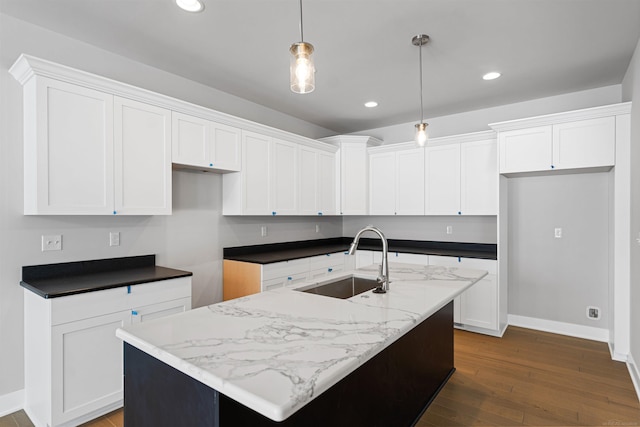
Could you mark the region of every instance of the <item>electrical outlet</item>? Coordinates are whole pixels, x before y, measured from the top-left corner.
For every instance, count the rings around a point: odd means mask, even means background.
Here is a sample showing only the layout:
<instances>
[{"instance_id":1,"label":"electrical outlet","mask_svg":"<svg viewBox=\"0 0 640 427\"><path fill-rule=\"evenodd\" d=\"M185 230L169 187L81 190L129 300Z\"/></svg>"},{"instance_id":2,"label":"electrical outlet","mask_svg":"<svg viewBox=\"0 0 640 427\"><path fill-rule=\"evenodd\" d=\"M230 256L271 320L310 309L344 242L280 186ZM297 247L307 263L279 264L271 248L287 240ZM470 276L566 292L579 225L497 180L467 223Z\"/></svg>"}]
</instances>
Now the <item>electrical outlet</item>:
<instances>
[{"instance_id":1,"label":"electrical outlet","mask_svg":"<svg viewBox=\"0 0 640 427\"><path fill-rule=\"evenodd\" d=\"M562 228L555 228L554 231L554 237L557 238L562 238Z\"/></svg>"},{"instance_id":2,"label":"electrical outlet","mask_svg":"<svg viewBox=\"0 0 640 427\"><path fill-rule=\"evenodd\" d=\"M318 233L320 232L320 226L321 225L317 224L315 226L315 232Z\"/></svg>"},{"instance_id":3,"label":"electrical outlet","mask_svg":"<svg viewBox=\"0 0 640 427\"><path fill-rule=\"evenodd\" d=\"M600 309L597 307L591 306L587 306L587 318L591 319L592 320L596 320L600 319Z\"/></svg>"},{"instance_id":4,"label":"electrical outlet","mask_svg":"<svg viewBox=\"0 0 640 427\"><path fill-rule=\"evenodd\" d=\"M60 251L62 248L62 235L42 235L42 251Z\"/></svg>"},{"instance_id":5,"label":"electrical outlet","mask_svg":"<svg viewBox=\"0 0 640 427\"><path fill-rule=\"evenodd\" d=\"M267 235L267 226L261 226L261 237L266 237Z\"/></svg>"},{"instance_id":6,"label":"electrical outlet","mask_svg":"<svg viewBox=\"0 0 640 427\"><path fill-rule=\"evenodd\" d=\"M109 242L110 246L119 246L120 244L120 232L110 232L109 237Z\"/></svg>"},{"instance_id":7,"label":"electrical outlet","mask_svg":"<svg viewBox=\"0 0 640 427\"><path fill-rule=\"evenodd\" d=\"M453 233L453 227L451 226L446 226L446 234L450 234L449 235Z\"/></svg>"}]
</instances>

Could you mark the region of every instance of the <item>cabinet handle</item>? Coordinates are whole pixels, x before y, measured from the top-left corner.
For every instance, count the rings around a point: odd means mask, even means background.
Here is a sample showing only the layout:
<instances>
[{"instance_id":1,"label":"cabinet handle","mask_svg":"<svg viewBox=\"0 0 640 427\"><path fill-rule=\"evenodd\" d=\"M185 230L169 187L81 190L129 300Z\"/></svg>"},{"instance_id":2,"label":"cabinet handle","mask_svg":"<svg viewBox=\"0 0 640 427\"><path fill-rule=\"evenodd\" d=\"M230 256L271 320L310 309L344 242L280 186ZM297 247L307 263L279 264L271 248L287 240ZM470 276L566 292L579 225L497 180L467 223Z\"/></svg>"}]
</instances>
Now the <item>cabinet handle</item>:
<instances>
[{"instance_id":1,"label":"cabinet handle","mask_svg":"<svg viewBox=\"0 0 640 427\"><path fill-rule=\"evenodd\" d=\"M553 165L551 165L551 169L554 169L556 167Z\"/></svg>"},{"instance_id":2,"label":"cabinet handle","mask_svg":"<svg viewBox=\"0 0 640 427\"><path fill-rule=\"evenodd\" d=\"M138 314L138 312L134 310L132 310L131 313L132 315L137 316Z\"/></svg>"},{"instance_id":3,"label":"cabinet handle","mask_svg":"<svg viewBox=\"0 0 640 427\"><path fill-rule=\"evenodd\" d=\"M332 268L328 268L328 272L332 272L334 270Z\"/></svg>"},{"instance_id":4,"label":"cabinet handle","mask_svg":"<svg viewBox=\"0 0 640 427\"><path fill-rule=\"evenodd\" d=\"M461 257L458 257L458 262L461 262Z\"/></svg>"},{"instance_id":5,"label":"cabinet handle","mask_svg":"<svg viewBox=\"0 0 640 427\"><path fill-rule=\"evenodd\" d=\"M290 281L292 280L292 277L287 277L287 280Z\"/></svg>"},{"instance_id":6,"label":"cabinet handle","mask_svg":"<svg viewBox=\"0 0 640 427\"><path fill-rule=\"evenodd\" d=\"M330 256L332 254L325 254L326 256Z\"/></svg>"},{"instance_id":7,"label":"cabinet handle","mask_svg":"<svg viewBox=\"0 0 640 427\"><path fill-rule=\"evenodd\" d=\"M117 213L114 209L113 214L114 215L118 214Z\"/></svg>"},{"instance_id":8,"label":"cabinet handle","mask_svg":"<svg viewBox=\"0 0 640 427\"><path fill-rule=\"evenodd\" d=\"M458 211L458 215L461 215L461 211Z\"/></svg>"},{"instance_id":9,"label":"cabinet handle","mask_svg":"<svg viewBox=\"0 0 640 427\"><path fill-rule=\"evenodd\" d=\"M213 165L213 163L210 163L209 166L212 167Z\"/></svg>"},{"instance_id":10,"label":"cabinet handle","mask_svg":"<svg viewBox=\"0 0 640 427\"><path fill-rule=\"evenodd\" d=\"M129 284L127 287L127 293L130 294L131 292L131 287Z\"/></svg>"},{"instance_id":11,"label":"cabinet handle","mask_svg":"<svg viewBox=\"0 0 640 427\"><path fill-rule=\"evenodd\" d=\"M274 211L272 211L272 215L275 216L276 214L276 212Z\"/></svg>"},{"instance_id":12,"label":"cabinet handle","mask_svg":"<svg viewBox=\"0 0 640 427\"><path fill-rule=\"evenodd\" d=\"M321 216L324 214L322 212L318 212L318 215Z\"/></svg>"}]
</instances>

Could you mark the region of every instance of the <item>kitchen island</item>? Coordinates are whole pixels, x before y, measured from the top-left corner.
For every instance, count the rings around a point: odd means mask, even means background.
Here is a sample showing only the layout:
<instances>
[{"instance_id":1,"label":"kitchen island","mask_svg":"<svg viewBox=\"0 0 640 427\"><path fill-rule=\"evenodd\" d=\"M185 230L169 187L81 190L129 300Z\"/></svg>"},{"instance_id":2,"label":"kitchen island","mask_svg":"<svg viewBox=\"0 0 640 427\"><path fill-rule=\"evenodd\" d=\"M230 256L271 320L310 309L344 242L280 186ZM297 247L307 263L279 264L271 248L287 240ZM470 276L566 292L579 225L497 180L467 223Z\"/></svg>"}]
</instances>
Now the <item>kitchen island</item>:
<instances>
[{"instance_id":1,"label":"kitchen island","mask_svg":"<svg viewBox=\"0 0 640 427\"><path fill-rule=\"evenodd\" d=\"M452 300L485 275L486 271L392 263L390 267L391 289L383 295L366 292L345 300L310 294L290 288L283 288L204 307L184 313L118 330L116 335L125 341L125 425L211 425L412 425L453 371L453 339ZM357 276L376 278L377 265L354 271Z\"/></svg>"}]
</instances>

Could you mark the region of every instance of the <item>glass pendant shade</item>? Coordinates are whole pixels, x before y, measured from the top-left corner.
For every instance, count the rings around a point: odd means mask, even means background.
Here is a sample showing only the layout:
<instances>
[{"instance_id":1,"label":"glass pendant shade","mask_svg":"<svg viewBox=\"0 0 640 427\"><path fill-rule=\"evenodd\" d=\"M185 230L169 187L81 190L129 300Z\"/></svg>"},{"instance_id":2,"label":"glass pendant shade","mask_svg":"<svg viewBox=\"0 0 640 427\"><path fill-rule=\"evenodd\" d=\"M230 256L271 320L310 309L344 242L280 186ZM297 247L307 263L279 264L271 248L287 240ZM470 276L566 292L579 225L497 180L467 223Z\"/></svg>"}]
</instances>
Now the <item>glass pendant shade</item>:
<instances>
[{"instance_id":1,"label":"glass pendant shade","mask_svg":"<svg viewBox=\"0 0 640 427\"><path fill-rule=\"evenodd\" d=\"M314 48L310 43L302 42L291 44L290 51L292 55L290 65L290 87L293 92L303 94L312 92L315 88L315 67L313 61L312 55Z\"/></svg>"},{"instance_id":2,"label":"glass pendant shade","mask_svg":"<svg viewBox=\"0 0 640 427\"><path fill-rule=\"evenodd\" d=\"M428 134L427 130L428 124L423 122L422 123L416 124L415 127L416 128L415 139L416 144L421 147L425 145L428 139Z\"/></svg>"}]
</instances>

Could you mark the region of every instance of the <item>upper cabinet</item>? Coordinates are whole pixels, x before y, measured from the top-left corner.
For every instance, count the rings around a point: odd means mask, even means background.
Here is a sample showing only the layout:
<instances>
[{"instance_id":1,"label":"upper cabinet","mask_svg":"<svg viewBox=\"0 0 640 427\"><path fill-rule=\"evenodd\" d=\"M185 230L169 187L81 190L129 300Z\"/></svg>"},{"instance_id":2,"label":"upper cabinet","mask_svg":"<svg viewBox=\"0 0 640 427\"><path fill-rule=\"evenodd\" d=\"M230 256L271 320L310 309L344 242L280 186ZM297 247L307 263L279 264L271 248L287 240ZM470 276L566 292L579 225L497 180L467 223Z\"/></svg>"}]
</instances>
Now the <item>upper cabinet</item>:
<instances>
[{"instance_id":1,"label":"upper cabinet","mask_svg":"<svg viewBox=\"0 0 640 427\"><path fill-rule=\"evenodd\" d=\"M171 130L170 111L89 88L35 75L24 83L24 213L32 215L52 214L75 215L111 215L116 214L149 215L171 213Z\"/></svg>"},{"instance_id":2,"label":"upper cabinet","mask_svg":"<svg viewBox=\"0 0 640 427\"><path fill-rule=\"evenodd\" d=\"M241 129L217 123L212 121L181 113L172 112L172 162L177 165L218 172L230 172L241 171Z\"/></svg>"},{"instance_id":3,"label":"upper cabinet","mask_svg":"<svg viewBox=\"0 0 640 427\"><path fill-rule=\"evenodd\" d=\"M425 150L425 214L430 215L496 215L498 208L498 191L497 146L493 132L480 132L450 137L432 139L429 146Z\"/></svg>"},{"instance_id":4,"label":"upper cabinet","mask_svg":"<svg viewBox=\"0 0 640 427\"><path fill-rule=\"evenodd\" d=\"M337 182L338 182L339 205L338 214L343 215L367 215L369 211L369 168L368 147L380 146L382 141L367 136L341 135L342 136L329 137L319 140L338 147L339 166Z\"/></svg>"},{"instance_id":5,"label":"upper cabinet","mask_svg":"<svg viewBox=\"0 0 640 427\"><path fill-rule=\"evenodd\" d=\"M414 143L391 146L370 149L369 154L370 165L369 169L370 215L424 215L424 175L425 171L424 156L424 148L414 148Z\"/></svg>"},{"instance_id":6,"label":"upper cabinet","mask_svg":"<svg viewBox=\"0 0 640 427\"><path fill-rule=\"evenodd\" d=\"M114 103L114 174L115 191L114 214L137 215L148 215L171 214L172 209L171 186L172 181L171 168L171 112L165 109L115 96Z\"/></svg>"},{"instance_id":7,"label":"upper cabinet","mask_svg":"<svg viewBox=\"0 0 640 427\"><path fill-rule=\"evenodd\" d=\"M330 215L335 213L335 149L322 143L316 146L299 144L253 132L242 131L242 170L238 173L231 173L223 175L223 215Z\"/></svg>"},{"instance_id":8,"label":"upper cabinet","mask_svg":"<svg viewBox=\"0 0 640 427\"><path fill-rule=\"evenodd\" d=\"M505 174L591 168L609 168L615 164L616 116L629 113L629 104L616 104L616 105L592 108L513 121L492 124L491 127L498 131L500 162L500 173Z\"/></svg>"}]
</instances>

